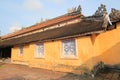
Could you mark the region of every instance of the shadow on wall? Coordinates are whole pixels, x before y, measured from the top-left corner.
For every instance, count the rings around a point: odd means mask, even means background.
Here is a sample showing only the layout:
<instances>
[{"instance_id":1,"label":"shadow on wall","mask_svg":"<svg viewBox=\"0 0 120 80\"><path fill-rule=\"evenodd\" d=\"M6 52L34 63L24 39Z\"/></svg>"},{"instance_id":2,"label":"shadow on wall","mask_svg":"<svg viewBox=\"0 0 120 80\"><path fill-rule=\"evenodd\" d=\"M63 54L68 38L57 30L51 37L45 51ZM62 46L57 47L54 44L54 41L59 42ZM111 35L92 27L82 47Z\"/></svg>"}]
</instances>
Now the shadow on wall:
<instances>
[{"instance_id":1,"label":"shadow on wall","mask_svg":"<svg viewBox=\"0 0 120 80\"><path fill-rule=\"evenodd\" d=\"M104 63L114 65L115 64L119 64L120 62L120 42L118 43L117 43L113 46L104 52L99 56L100 60L102 60Z\"/></svg>"},{"instance_id":2,"label":"shadow on wall","mask_svg":"<svg viewBox=\"0 0 120 80\"><path fill-rule=\"evenodd\" d=\"M118 43L115 44L115 45L108 49L100 55L98 56L93 57L89 59L85 62L83 62L85 63L81 65L88 65L86 66L90 68L88 69L92 69L94 66L96 64L101 61L105 63L106 64L113 65L120 64L120 42Z\"/></svg>"},{"instance_id":3,"label":"shadow on wall","mask_svg":"<svg viewBox=\"0 0 120 80\"><path fill-rule=\"evenodd\" d=\"M99 63L101 61L105 63L103 64L109 64L107 65L112 66L112 69L114 65L114 68L119 68L120 70L120 42L118 43L117 43L113 46L101 54L101 55L93 57L89 59L80 66L76 68L70 73L69 73L62 77L56 80L68 80L66 79L73 80L84 80L79 78L81 78L81 76L76 74L77 72L81 74L88 73L90 73L92 69L93 69L95 65ZM92 80L94 80L90 78L92 77L88 77L87 79Z\"/></svg>"}]
</instances>

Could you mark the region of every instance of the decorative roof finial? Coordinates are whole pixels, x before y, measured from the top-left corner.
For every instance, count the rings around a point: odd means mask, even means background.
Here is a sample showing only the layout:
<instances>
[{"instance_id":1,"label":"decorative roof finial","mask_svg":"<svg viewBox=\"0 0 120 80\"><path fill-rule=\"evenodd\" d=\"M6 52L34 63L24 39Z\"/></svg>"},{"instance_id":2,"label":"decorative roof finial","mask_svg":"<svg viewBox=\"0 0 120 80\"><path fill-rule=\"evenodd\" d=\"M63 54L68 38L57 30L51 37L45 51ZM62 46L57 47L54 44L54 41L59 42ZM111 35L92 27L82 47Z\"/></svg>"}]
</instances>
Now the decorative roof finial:
<instances>
[{"instance_id":1,"label":"decorative roof finial","mask_svg":"<svg viewBox=\"0 0 120 80\"><path fill-rule=\"evenodd\" d=\"M111 10L110 16L109 14L110 19L112 22L119 21L120 19L120 10L117 10L113 8Z\"/></svg>"},{"instance_id":2,"label":"decorative roof finial","mask_svg":"<svg viewBox=\"0 0 120 80\"><path fill-rule=\"evenodd\" d=\"M98 11L97 9L94 15L95 16L102 16L106 14L107 14L106 6L102 4L101 4L99 8L98 6Z\"/></svg>"},{"instance_id":3,"label":"decorative roof finial","mask_svg":"<svg viewBox=\"0 0 120 80\"><path fill-rule=\"evenodd\" d=\"M68 14L70 15L74 15L81 14L81 10L82 11L80 4L76 10L76 7L72 8L73 9L68 9Z\"/></svg>"},{"instance_id":4,"label":"decorative roof finial","mask_svg":"<svg viewBox=\"0 0 120 80\"><path fill-rule=\"evenodd\" d=\"M82 9L80 5L79 5L77 9L77 10L80 14L82 11Z\"/></svg>"}]
</instances>

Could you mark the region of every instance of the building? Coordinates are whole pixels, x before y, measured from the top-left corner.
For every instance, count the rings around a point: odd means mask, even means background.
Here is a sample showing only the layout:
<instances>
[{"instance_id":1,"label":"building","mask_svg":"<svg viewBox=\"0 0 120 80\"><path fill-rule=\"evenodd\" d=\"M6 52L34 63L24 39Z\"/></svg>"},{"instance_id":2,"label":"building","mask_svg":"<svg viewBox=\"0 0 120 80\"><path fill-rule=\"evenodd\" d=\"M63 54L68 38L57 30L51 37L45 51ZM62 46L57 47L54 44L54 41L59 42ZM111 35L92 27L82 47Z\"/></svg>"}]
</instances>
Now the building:
<instances>
[{"instance_id":1,"label":"building","mask_svg":"<svg viewBox=\"0 0 120 80\"><path fill-rule=\"evenodd\" d=\"M6 35L1 37L0 48L0 54L2 58L5 57L10 57L11 59L11 63L28 65L30 67L34 67L47 69L55 71L71 72L76 73L81 73L92 70L95 65L99 62L102 61L106 64L114 65L119 64L120 64L120 57L119 59L120 53L119 54L120 50L119 51L120 45L120 33L119 35L120 29L120 11L113 9L109 16L110 18L111 23L109 22L108 17L105 6L101 5L95 13L91 16L86 17L81 13L81 9L79 5L78 9L72 12L47 21L45 21L19 31Z\"/></svg>"}]
</instances>

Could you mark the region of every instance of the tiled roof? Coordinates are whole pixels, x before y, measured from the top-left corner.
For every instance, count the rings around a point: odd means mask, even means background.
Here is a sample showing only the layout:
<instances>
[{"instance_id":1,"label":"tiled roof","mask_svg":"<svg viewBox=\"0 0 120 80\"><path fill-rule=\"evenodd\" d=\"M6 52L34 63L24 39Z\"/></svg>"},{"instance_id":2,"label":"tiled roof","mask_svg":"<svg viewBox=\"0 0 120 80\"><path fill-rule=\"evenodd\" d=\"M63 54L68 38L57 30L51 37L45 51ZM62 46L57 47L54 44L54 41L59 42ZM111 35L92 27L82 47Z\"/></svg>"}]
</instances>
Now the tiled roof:
<instances>
[{"instance_id":1,"label":"tiled roof","mask_svg":"<svg viewBox=\"0 0 120 80\"><path fill-rule=\"evenodd\" d=\"M19 31L18 32L14 32L14 33L2 36L3 40L4 39L12 37L23 34L33 31L37 30L44 27L48 27L52 25L58 24L62 22L68 21L76 18L79 18L84 15L80 14L76 14L74 15L66 14L61 16L60 16L47 21L45 21L41 23L39 23L30 27L27 28Z\"/></svg>"},{"instance_id":2,"label":"tiled roof","mask_svg":"<svg viewBox=\"0 0 120 80\"><path fill-rule=\"evenodd\" d=\"M85 19L84 21L84 19L80 22L76 23L64 26L65 27L54 28L56 29L47 30L43 32L40 32L25 36L17 38L10 39L8 40L4 40L0 43L0 47L10 46L22 44L33 42L40 42L54 40L62 39L66 38L70 38L79 36L83 36L88 35L94 33L98 33L105 30L105 27L103 27L104 22L105 21L101 20L87 19L89 20Z\"/></svg>"}]
</instances>

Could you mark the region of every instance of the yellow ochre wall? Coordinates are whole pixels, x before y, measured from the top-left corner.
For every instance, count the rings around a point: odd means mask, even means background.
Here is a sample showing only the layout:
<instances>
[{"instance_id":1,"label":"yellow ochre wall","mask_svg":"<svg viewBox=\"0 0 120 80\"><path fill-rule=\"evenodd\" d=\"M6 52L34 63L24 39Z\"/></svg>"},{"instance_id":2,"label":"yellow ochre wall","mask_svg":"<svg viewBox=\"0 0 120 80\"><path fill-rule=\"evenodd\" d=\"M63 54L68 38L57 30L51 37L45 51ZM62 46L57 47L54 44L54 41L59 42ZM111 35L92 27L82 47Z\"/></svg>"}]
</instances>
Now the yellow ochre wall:
<instances>
[{"instance_id":1,"label":"yellow ochre wall","mask_svg":"<svg viewBox=\"0 0 120 80\"><path fill-rule=\"evenodd\" d=\"M120 34L119 35L120 29L120 24L117 24L117 29L112 30L99 34L94 34L91 36L87 36L75 38L76 44L77 53L77 57L73 58L63 58L62 53L62 42L61 40L55 41L44 42L44 57L42 58L35 58L36 47L36 43L32 43L24 45L24 51L23 56L19 56L19 47L17 46L13 47L12 50L12 54L11 58L12 63L21 64L25 64L30 66L31 67L35 67L47 69L55 71L72 72L78 73L82 73L82 72L91 70L95 64L96 64L100 61L102 61L106 63L107 64L119 64L120 62L120 57L119 59L120 53Z\"/></svg>"},{"instance_id":2,"label":"yellow ochre wall","mask_svg":"<svg viewBox=\"0 0 120 80\"><path fill-rule=\"evenodd\" d=\"M116 64L120 64L120 23L117 23L116 27L117 25L116 29L109 31L106 32L99 35L101 36L97 37L99 38L100 46L100 59L106 63L107 64L115 65Z\"/></svg>"},{"instance_id":3,"label":"yellow ochre wall","mask_svg":"<svg viewBox=\"0 0 120 80\"><path fill-rule=\"evenodd\" d=\"M24 54L21 56L19 54L19 46L16 46L12 48L12 55L11 56L12 60L10 60L14 63L21 64L28 65L29 60L30 58L29 54L31 54L29 49L29 45L24 45L23 50Z\"/></svg>"}]
</instances>

